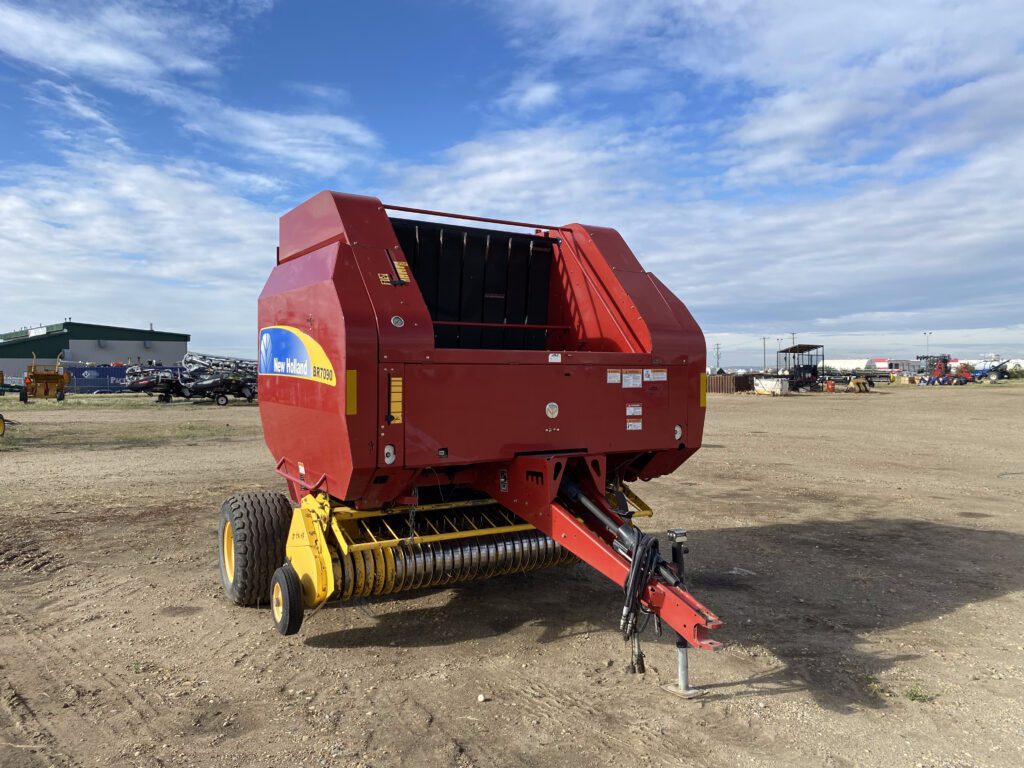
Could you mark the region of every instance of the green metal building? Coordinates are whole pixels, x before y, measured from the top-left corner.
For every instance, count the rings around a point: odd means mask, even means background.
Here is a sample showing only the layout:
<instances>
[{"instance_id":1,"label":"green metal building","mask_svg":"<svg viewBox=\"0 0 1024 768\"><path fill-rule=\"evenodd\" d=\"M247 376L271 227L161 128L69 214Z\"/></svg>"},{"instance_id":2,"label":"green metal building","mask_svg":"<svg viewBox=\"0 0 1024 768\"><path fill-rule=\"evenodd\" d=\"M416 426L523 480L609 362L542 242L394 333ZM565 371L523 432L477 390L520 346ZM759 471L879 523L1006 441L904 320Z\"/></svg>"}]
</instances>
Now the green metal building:
<instances>
[{"instance_id":1,"label":"green metal building","mask_svg":"<svg viewBox=\"0 0 1024 768\"><path fill-rule=\"evenodd\" d=\"M34 354L40 363L52 364L59 354L65 363L72 365L121 363L128 364L152 361L167 365L175 365L185 355L191 335L179 333L65 321L61 323L0 333L0 367L8 381L22 378Z\"/></svg>"}]
</instances>

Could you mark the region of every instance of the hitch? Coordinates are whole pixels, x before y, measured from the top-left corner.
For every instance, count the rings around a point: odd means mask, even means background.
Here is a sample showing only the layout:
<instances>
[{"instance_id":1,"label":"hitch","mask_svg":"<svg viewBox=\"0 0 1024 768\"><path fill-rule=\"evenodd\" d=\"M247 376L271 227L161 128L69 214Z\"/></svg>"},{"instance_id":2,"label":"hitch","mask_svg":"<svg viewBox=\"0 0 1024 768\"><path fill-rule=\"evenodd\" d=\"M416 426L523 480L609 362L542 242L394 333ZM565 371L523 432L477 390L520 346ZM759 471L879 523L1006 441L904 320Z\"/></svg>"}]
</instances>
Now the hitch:
<instances>
[{"instance_id":1,"label":"hitch","mask_svg":"<svg viewBox=\"0 0 1024 768\"><path fill-rule=\"evenodd\" d=\"M567 478L560 485L557 497L543 505L535 504L525 495L502 500L514 513L546 534L563 547L623 588L630 573L630 556L642 534L638 529L617 519L613 512L585 494L576 483ZM640 594L640 604L687 640L692 647L717 651L722 645L709 637L709 633L722 626L721 620L684 589L675 570L663 560L658 564L655 576L644 584ZM596 529L571 511L567 502L578 503L600 522L603 530ZM547 460L540 457L520 457L521 464L543 468Z\"/></svg>"}]
</instances>

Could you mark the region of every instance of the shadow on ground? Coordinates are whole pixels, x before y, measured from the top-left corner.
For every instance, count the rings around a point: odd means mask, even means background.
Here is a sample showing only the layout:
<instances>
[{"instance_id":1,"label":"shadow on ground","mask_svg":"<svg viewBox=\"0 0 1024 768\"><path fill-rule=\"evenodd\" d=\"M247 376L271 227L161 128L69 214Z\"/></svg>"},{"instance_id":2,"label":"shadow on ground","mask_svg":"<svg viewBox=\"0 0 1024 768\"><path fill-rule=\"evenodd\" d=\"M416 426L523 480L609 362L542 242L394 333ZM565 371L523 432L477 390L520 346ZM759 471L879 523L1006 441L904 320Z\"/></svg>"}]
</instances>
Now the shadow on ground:
<instances>
[{"instance_id":1,"label":"shadow on ground","mask_svg":"<svg viewBox=\"0 0 1024 768\"><path fill-rule=\"evenodd\" d=\"M871 688L874 677L907 657L866 651L865 635L934 619L964 606L1024 589L1024 535L957 527L910 519L818 521L694 532L691 538L691 590L728 624L714 636L727 643L764 647L784 662L785 667L759 678L722 684L733 698L736 684L752 684L760 695L806 689L825 708L844 712L854 704L871 706L880 703ZM402 596L370 626L328 632L308 638L309 645L338 648L372 646L435 646L493 636L527 624L543 627L541 643L585 631L613 631L617 625L619 592L613 585L582 565L459 585L446 605L402 610Z\"/></svg>"}]
</instances>

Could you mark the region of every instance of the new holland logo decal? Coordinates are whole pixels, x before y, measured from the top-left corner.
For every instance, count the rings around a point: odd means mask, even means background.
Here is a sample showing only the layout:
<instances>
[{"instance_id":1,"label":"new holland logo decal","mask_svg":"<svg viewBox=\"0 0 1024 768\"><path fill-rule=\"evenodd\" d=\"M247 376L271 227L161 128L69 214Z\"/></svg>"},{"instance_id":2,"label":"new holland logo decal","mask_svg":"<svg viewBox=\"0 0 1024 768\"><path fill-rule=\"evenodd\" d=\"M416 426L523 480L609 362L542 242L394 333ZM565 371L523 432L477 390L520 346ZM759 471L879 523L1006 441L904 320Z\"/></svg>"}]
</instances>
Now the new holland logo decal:
<instances>
[{"instance_id":1,"label":"new holland logo decal","mask_svg":"<svg viewBox=\"0 0 1024 768\"><path fill-rule=\"evenodd\" d=\"M323 348L312 338L296 328L288 326L272 326L260 330L259 351L259 374L269 376L284 376L307 379L334 387L336 383L335 371Z\"/></svg>"}]
</instances>

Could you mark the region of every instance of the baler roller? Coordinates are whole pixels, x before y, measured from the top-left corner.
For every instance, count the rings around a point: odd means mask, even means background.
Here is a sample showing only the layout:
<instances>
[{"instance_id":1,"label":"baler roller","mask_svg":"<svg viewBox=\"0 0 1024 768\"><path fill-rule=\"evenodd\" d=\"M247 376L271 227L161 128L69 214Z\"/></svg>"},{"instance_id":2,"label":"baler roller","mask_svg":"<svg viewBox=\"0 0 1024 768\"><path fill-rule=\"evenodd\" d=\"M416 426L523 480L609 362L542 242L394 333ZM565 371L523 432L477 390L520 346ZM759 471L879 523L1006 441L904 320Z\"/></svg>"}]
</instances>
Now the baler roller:
<instances>
[{"instance_id":1,"label":"baler roller","mask_svg":"<svg viewBox=\"0 0 1024 768\"><path fill-rule=\"evenodd\" d=\"M527 531L426 543L401 543L397 545L353 551L338 557L337 596L343 599L384 595L409 590L448 585L470 580L525 572L574 562L578 559L540 531Z\"/></svg>"}]
</instances>

